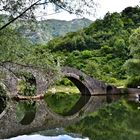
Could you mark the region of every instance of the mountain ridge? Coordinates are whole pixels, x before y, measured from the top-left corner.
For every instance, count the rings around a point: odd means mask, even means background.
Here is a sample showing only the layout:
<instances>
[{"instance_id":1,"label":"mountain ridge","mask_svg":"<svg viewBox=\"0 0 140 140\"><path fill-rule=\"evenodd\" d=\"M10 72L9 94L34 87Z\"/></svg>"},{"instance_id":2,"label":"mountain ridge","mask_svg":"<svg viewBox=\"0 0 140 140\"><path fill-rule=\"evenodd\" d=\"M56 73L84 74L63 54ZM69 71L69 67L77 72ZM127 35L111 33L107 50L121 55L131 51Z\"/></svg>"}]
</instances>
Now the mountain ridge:
<instances>
[{"instance_id":1,"label":"mountain ridge","mask_svg":"<svg viewBox=\"0 0 140 140\"><path fill-rule=\"evenodd\" d=\"M67 34L65 33L71 32L75 32L89 26L93 21L90 20L86 18L82 18L78 19L74 19L69 21L63 20L54 19L50 19L38 21L39 20L29 21L21 19L16 20L15 22L10 25L13 28L25 38L31 43L34 44L45 44L52 39L56 37L63 36ZM0 16L1 22L1 26L5 24L9 21L10 17L8 15L2 14Z\"/></svg>"},{"instance_id":2,"label":"mountain ridge","mask_svg":"<svg viewBox=\"0 0 140 140\"><path fill-rule=\"evenodd\" d=\"M28 25L20 25L17 29L17 31L33 44L45 44L49 41L57 37L66 35L66 33L71 32L75 32L89 26L92 22L91 20L84 18L80 19L75 19L70 21L60 20L52 19L40 21L38 21L35 23L30 23L32 24L31 26L27 24Z\"/></svg>"}]
</instances>

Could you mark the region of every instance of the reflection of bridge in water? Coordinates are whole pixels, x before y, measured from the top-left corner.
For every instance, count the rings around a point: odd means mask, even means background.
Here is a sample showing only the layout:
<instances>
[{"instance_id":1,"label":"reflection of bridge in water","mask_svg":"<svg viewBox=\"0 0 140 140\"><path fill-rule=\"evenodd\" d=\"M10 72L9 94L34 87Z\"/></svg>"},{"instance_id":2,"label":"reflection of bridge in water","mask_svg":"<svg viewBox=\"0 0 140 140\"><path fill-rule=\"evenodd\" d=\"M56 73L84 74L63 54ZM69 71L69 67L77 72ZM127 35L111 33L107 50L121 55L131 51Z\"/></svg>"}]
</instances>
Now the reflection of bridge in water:
<instances>
[{"instance_id":1,"label":"reflection of bridge in water","mask_svg":"<svg viewBox=\"0 0 140 140\"><path fill-rule=\"evenodd\" d=\"M74 83L74 84L79 90L82 95L88 95L87 97L83 96L80 98L70 111L67 112L62 115L56 113L51 111L47 106L44 100L36 101L36 109L34 113L34 117L29 119L31 119L31 123L27 124L29 125L24 125L18 122L16 118L16 108L17 102L9 99L16 97L17 97L18 93L17 87L18 79L19 79L16 74L20 72L26 72L32 74L35 80L34 82L36 86L36 95L39 95L45 92L49 86L53 81L56 77L48 77L52 74L51 73L47 73L42 69L40 70L39 68L27 67L22 65L7 63L0 67L0 72L3 74L1 86L7 91L7 93L6 97L8 96L8 98L3 97L5 98L0 98L0 105L4 103L4 99L7 103L5 107L4 105L3 107L0 111L0 138L4 138L14 136L21 134L29 133L34 132L41 130L54 128L59 127L63 127L68 125L77 121L86 113L92 112L102 106L107 102L111 102L119 99L120 97L118 93L122 93L126 92L126 90L118 89L114 86L108 85L102 82L88 76L80 71L79 70L67 67L62 68L62 75L66 77L71 81ZM140 90L138 89L127 89L127 91L127 92L134 93L138 95L140 94ZM28 115L24 115L27 119L30 114L29 112Z\"/></svg>"}]
</instances>

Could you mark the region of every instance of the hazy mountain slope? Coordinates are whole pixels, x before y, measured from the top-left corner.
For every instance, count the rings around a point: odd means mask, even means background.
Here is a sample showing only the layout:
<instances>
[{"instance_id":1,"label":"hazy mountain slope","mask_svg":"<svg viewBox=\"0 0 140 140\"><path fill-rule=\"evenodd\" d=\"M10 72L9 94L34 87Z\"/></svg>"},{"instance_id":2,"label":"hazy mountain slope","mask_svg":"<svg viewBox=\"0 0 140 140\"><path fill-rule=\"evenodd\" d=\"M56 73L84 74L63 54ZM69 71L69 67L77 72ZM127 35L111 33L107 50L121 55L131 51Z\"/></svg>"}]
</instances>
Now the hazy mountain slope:
<instances>
[{"instance_id":1,"label":"hazy mountain slope","mask_svg":"<svg viewBox=\"0 0 140 140\"><path fill-rule=\"evenodd\" d=\"M88 26L93 22L87 19L83 18L84 19L75 19L71 21L67 21L51 19L50 20L38 21L35 23L31 23L31 27L30 25L22 24L18 24L18 29L17 27L18 32L20 32L23 36L29 40L34 44L46 44L47 42L55 37L63 36L67 33L70 32L74 32Z\"/></svg>"}]
</instances>

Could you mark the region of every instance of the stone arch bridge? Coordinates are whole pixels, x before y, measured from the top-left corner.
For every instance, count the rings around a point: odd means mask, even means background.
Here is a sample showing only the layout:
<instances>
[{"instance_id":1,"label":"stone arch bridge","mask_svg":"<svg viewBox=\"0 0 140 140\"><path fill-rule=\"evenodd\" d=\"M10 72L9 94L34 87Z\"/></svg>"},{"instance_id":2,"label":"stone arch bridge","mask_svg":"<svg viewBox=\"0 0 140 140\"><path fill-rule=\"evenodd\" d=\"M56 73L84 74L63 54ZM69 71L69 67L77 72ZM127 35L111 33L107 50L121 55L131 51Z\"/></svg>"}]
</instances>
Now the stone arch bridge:
<instances>
[{"instance_id":1,"label":"stone arch bridge","mask_svg":"<svg viewBox=\"0 0 140 140\"><path fill-rule=\"evenodd\" d=\"M59 127L63 127L76 122L80 120L85 113L93 112L94 111L108 102L113 100L112 96L109 95L116 94L122 91L111 85L108 85L101 81L99 81L85 74L79 70L73 68L67 67L62 67L61 72L62 76L66 77L74 83L75 85L80 91L82 95L92 95L88 99L86 103L79 109L76 112L70 111L74 114L67 113L67 116L64 116L57 114L49 109L49 107L45 104L43 100L37 102L38 109L35 115L34 119L30 124L26 125L20 124L16 119L16 105L17 105L16 101L9 100L9 102L6 107L1 113L0 111L0 139L2 139L14 136L38 131L46 129L50 129ZM56 77L52 75L54 74L50 72L46 74L46 70L35 67L33 67L10 63L6 62L8 63L5 63L0 66L1 84L7 92L8 96L10 97L18 95L17 87L18 79L19 77L15 74L21 71L22 72L26 72L30 73L35 77L36 91L36 95L39 95L45 92L50 85L56 80ZM139 90L134 91L139 95L140 91ZM133 93L133 89L129 91ZM118 97L114 99L118 99ZM82 98L81 101L83 101Z\"/></svg>"},{"instance_id":2,"label":"stone arch bridge","mask_svg":"<svg viewBox=\"0 0 140 140\"><path fill-rule=\"evenodd\" d=\"M8 63L4 63L1 67L0 65L0 72L4 73L7 76L3 78L2 77L2 82L6 87L10 94L14 96L14 95L18 94L18 92L16 88L19 77L18 78L17 73L22 72L24 72L32 74L35 79L36 87L37 88L36 95L38 95L44 93L48 88L57 78L56 79L57 73L55 77L53 73L47 71L47 72L43 69L41 69L37 67L28 66L12 63L6 62ZM62 67L61 70L61 74L62 76L67 78L74 83L74 84L79 90L82 95L88 95L101 94L105 94L108 92L117 93L119 92L117 88L114 86L105 84L104 82L97 80L74 68L68 67Z\"/></svg>"}]
</instances>

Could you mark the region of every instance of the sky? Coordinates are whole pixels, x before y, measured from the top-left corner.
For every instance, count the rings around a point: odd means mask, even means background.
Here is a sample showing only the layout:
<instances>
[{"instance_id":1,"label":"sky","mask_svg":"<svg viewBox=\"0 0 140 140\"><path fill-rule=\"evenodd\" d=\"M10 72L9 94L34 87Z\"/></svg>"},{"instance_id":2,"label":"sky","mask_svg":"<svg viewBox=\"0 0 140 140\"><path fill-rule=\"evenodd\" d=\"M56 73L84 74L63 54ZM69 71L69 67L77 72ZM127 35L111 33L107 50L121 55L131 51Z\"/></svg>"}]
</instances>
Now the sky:
<instances>
[{"instance_id":1,"label":"sky","mask_svg":"<svg viewBox=\"0 0 140 140\"><path fill-rule=\"evenodd\" d=\"M86 15L84 17L94 21L95 19L99 18L103 18L106 13L108 12L112 13L113 12L120 12L125 8L129 6L133 6L140 5L140 0L95 0L98 2L97 13L96 11L96 16L92 16ZM49 15L43 15L42 17L45 19L54 19L67 20L71 20L77 18L83 18L81 17L77 17L76 15L70 14L69 13L64 11L60 13L54 14L53 15L54 11L53 13L51 10L51 5L49 9L50 12Z\"/></svg>"}]
</instances>

